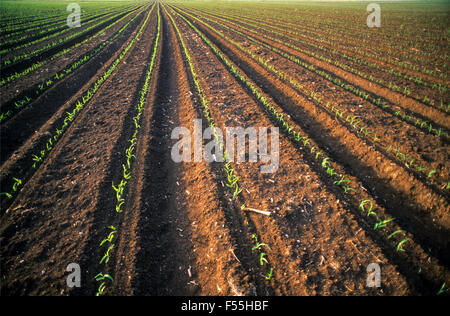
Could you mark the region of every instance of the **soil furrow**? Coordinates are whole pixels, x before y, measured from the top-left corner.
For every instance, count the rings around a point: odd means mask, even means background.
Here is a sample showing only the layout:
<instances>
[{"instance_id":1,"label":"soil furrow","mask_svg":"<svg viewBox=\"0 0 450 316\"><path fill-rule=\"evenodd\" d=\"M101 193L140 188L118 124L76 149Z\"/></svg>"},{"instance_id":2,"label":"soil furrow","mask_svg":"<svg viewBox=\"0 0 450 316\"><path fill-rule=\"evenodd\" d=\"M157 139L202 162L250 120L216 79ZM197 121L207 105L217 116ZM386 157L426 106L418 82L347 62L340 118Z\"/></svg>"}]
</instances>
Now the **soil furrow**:
<instances>
[{"instance_id":1,"label":"soil furrow","mask_svg":"<svg viewBox=\"0 0 450 316\"><path fill-rule=\"evenodd\" d=\"M229 251L224 251L224 247L234 248L227 236L228 232L223 219L219 212L221 208L213 189L205 192L205 188L214 188L209 176L208 165L182 166L171 161L170 152L173 142L170 138L171 131L181 120L186 121L192 113L186 78L184 72L177 71L182 64L173 32L164 17L163 30L162 58L158 75L153 86L153 93L150 101L151 107L144 121L145 132L139 146L137 182L135 192L130 195L136 198L129 216L131 230L121 238L123 254L117 263L119 283L129 285L131 281L134 286L133 293L143 295L198 295L202 294L237 295L236 291L251 294L250 286L245 284L245 277ZM130 245L129 234L138 239ZM126 278L134 274L133 280ZM223 264L216 265L219 259ZM125 269L120 263L125 262ZM122 292L118 288L116 293Z\"/></svg>"},{"instance_id":2,"label":"soil furrow","mask_svg":"<svg viewBox=\"0 0 450 316\"><path fill-rule=\"evenodd\" d=\"M269 256L275 270L273 285L277 294L301 295L331 293L341 295L348 294L355 290L366 292L362 279L350 285L346 275L355 280L362 276L363 266L359 266L354 258L363 254L370 254L365 260L375 260L372 254L384 262L388 262L380 248L364 233L356 239L354 235L355 231L363 232L355 218L343 210L344 206L340 204L332 192L328 191L320 176L306 164L298 162L298 152L283 135L280 140L281 155L279 172L269 176L262 175L258 169L260 164L242 164L237 168L244 186L250 189L249 193L243 193L251 207L271 210L275 215L269 218L259 215L251 215L263 239L271 248ZM222 114L214 117L220 126L272 126L271 122L266 119L264 114L250 97L240 88L231 87L236 82L199 39L178 19L195 55L201 82L207 87L206 92L216 113ZM404 287L396 289L392 288L388 291L411 291L404 282ZM339 263L346 262L346 266L336 265L335 258L339 258ZM338 240L333 239L338 236L348 236ZM386 265L385 269L396 269L395 267ZM322 256L327 260L327 265L321 260ZM328 205L324 210L323 204ZM355 251L355 247L362 250Z\"/></svg>"},{"instance_id":3,"label":"soil furrow","mask_svg":"<svg viewBox=\"0 0 450 316\"><path fill-rule=\"evenodd\" d=\"M25 111L20 113L15 119L7 122L6 126L11 126L14 122L18 124L17 118L21 117L21 114L30 116L27 123L32 126L28 131L23 128L23 121L14 129L8 129L9 137L5 136L4 130L2 130L1 138L2 144L2 154L8 149L10 156L5 158L1 168L1 187L5 190L12 186L13 177L22 179L23 185L35 171L32 167L33 155L38 155L40 150L45 147L48 139L55 130L60 127L65 119L67 111L71 110L77 100L85 93L112 64L118 57L120 53L128 44L127 37L121 39L102 53L106 54L106 57L101 54L99 63L100 69L90 78L85 78L84 80L88 79L77 93L71 97L65 104L56 104L50 103L55 106L50 108L47 113L45 110L48 101L45 97L41 100L42 108L41 117L31 115L30 112ZM11 139L14 130L17 136L16 141L20 140L23 144L17 149ZM133 38L139 29L130 29L122 35ZM2 199L2 207L5 208L14 201L11 199ZM53 90L56 98L59 96L58 90ZM27 133L25 138L21 133ZM83 79L84 73L80 73ZM8 147L4 144L12 144ZM71 83L65 82L66 86ZM19 133L16 133L18 129Z\"/></svg>"},{"instance_id":4,"label":"soil furrow","mask_svg":"<svg viewBox=\"0 0 450 316\"><path fill-rule=\"evenodd\" d=\"M247 30L246 28L242 28L240 31L259 40L260 41L274 47L311 64L316 66L317 69L322 70L331 75L339 79L345 83L349 83L361 90L377 97L381 97L392 105L395 105L400 107L408 113L425 120L431 120L436 123L432 125L448 128L448 121L442 112L435 108L425 107L417 101L378 85L335 66L305 54L286 45L283 45L273 41L263 35L256 34ZM233 27L233 25L228 26Z\"/></svg>"},{"instance_id":5,"label":"soil furrow","mask_svg":"<svg viewBox=\"0 0 450 316\"><path fill-rule=\"evenodd\" d=\"M127 124L126 119L133 104L133 91L128 89L127 94L116 87L131 84L137 87L140 78L136 74L141 73L146 66L145 60L150 48L145 38L141 37L129 56L125 60L84 112L77 119L49 156L47 161L26 185L10 209L2 218L1 232L2 240L2 257L9 259L2 263L2 292L8 295L23 294L58 295L72 293L65 283L65 268L70 263L79 263L82 271L82 288L74 290L73 294L92 295L94 290L90 285L93 277L91 267L84 265L86 258L91 258L97 245L91 241L98 234L95 230L98 226L96 212L108 212L97 205L107 179L109 168L115 158L115 147L122 134L122 128L116 128ZM34 250L23 252L25 245ZM149 20L148 31L152 27Z\"/></svg>"},{"instance_id":6,"label":"soil furrow","mask_svg":"<svg viewBox=\"0 0 450 316\"><path fill-rule=\"evenodd\" d=\"M82 41L86 38L94 34L100 30L108 25L108 23L112 23L133 10L129 10L122 13L113 18L111 21L102 23L96 27L73 38L60 44L50 48L37 55L30 56L30 57L22 61L20 61L10 66L3 67L1 71L1 79L6 78L15 73L19 73L35 63L45 60L53 55Z\"/></svg>"},{"instance_id":7,"label":"soil furrow","mask_svg":"<svg viewBox=\"0 0 450 316\"><path fill-rule=\"evenodd\" d=\"M399 219L413 231L423 231L418 237L429 248L434 249L434 254L441 258L446 262L450 260L447 256L447 249L449 242L449 221L446 210L449 208L446 199L436 194L425 186L419 181L413 179L402 167L396 167L390 160L386 160L384 156L374 151L345 128L336 124L334 120L327 114L317 110L305 97L298 94L279 80L274 78L257 64L229 45L207 31L208 36L237 64L278 104L290 114L295 122L335 161L345 168L346 172L356 178L380 204L385 206L393 216ZM406 198L413 191L414 200ZM388 205L385 201L392 200Z\"/></svg>"},{"instance_id":8,"label":"soil furrow","mask_svg":"<svg viewBox=\"0 0 450 316\"><path fill-rule=\"evenodd\" d=\"M5 106L21 98L21 96L33 87L41 83L43 78L51 79L62 69L63 69L69 65L71 61L75 60L99 46L106 41L131 19L131 15L110 28L108 32L101 31L95 34L89 39L89 38L73 47L69 48L67 52L57 57L53 56L51 59L47 59L43 65L35 70L28 73L20 78L20 80L12 80L0 88L3 94L1 109L2 107L2 113ZM136 11L142 12L145 8ZM12 85L16 89L11 89ZM134 16L134 12L130 14Z\"/></svg>"}]
</instances>

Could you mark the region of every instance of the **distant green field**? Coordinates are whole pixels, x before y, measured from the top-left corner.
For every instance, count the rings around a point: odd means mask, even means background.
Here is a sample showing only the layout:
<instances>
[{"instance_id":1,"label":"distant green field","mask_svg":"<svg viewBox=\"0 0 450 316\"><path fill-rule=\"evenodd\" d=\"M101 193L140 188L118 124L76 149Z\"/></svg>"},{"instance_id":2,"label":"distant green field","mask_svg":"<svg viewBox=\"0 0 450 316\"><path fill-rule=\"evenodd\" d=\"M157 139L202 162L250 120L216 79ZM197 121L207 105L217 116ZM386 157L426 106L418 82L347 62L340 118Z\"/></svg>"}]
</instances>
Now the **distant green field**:
<instances>
[{"instance_id":1,"label":"distant green field","mask_svg":"<svg viewBox=\"0 0 450 316\"><path fill-rule=\"evenodd\" d=\"M0 1L0 16L2 21L13 18L18 18L30 16L63 15L68 14L66 10L68 3L79 3L83 14L84 13L99 8L103 8L107 7L112 8L122 5L127 2L133 2L137 3L146 1L131 1L117 0L95 1L71 1L67 0L45 1L32 1L27 0L23 1Z\"/></svg>"}]
</instances>

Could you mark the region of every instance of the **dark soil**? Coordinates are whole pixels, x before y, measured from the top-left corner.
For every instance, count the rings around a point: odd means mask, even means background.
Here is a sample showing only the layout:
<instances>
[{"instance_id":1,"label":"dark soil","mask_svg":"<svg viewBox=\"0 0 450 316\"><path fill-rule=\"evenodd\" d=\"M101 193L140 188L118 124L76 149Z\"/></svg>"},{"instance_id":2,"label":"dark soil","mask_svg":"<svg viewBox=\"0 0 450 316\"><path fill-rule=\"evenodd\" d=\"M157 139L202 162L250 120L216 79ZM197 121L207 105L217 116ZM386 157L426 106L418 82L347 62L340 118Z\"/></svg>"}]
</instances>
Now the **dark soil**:
<instances>
[{"instance_id":1,"label":"dark soil","mask_svg":"<svg viewBox=\"0 0 450 316\"><path fill-rule=\"evenodd\" d=\"M133 22L123 34L91 60L1 125L1 193L12 186L12 176L23 180L20 192L10 200L1 200L0 236L2 265L0 278L2 295L96 295L99 284L94 278L98 273L108 273L114 279L105 290L106 295L196 296L200 295L248 296L293 295L435 295L444 282L450 284L449 263L449 197L446 191L398 161L379 144L373 144L307 95L273 73L228 41L176 8L208 38L249 82L260 89L264 97L275 106L296 129L309 137L311 144L332 160L336 171L354 184L355 191L347 194L337 186L308 148L295 141L187 23L168 5L155 6L142 34L115 71L86 105L36 170L30 167L30 159L46 142L73 104L113 62L120 52L137 33L150 9ZM192 162L174 163L170 155L176 140L170 139L173 129L181 125L193 133L195 120L203 117L203 132L207 127L203 106L180 39L169 16L174 19L189 50L200 85L217 128L236 127L280 127L280 168L273 174L260 173L261 163L232 163L242 189L239 205L228 188L223 163ZM363 118L388 143L398 143L416 159L437 170L444 181L450 175L448 143L405 123L383 110L271 51L216 24L215 27L312 91L318 91L324 99L342 105L352 113ZM268 40L261 34L256 37L360 88L450 128L442 113L411 99L364 80L348 72ZM84 54L93 50L132 18L133 14L102 36L40 70L4 87L2 93L2 106L29 92L42 80L50 77ZM135 130L134 120L156 39L158 9L161 16L161 30L156 59L141 120L131 177L128 182L121 214L116 212L116 193L111 186L122 179L125 154ZM374 221L360 211L361 200L372 200L380 218L396 218L389 226L393 230L405 230L404 236L409 239L404 252L395 250L399 240L387 238L385 229L374 230ZM99 246L112 224L118 229L109 265L99 264L106 248ZM367 266L377 262L382 268L382 288L367 288ZM82 271L81 289L66 286L67 265L78 262ZM253 241L255 237L261 243L274 274L268 279ZM270 217L240 208L243 202L248 208L271 212ZM59 49L39 55L34 61L47 59Z\"/></svg>"}]
</instances>

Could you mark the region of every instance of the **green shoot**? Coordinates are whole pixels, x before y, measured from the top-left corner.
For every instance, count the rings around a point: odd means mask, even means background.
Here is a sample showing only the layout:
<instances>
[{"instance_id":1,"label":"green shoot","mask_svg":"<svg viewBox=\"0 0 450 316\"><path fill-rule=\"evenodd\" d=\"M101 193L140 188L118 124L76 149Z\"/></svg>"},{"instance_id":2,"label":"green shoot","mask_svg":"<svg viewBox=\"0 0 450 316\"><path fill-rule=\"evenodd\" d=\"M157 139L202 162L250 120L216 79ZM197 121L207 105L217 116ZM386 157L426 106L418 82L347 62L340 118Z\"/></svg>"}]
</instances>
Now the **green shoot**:
<instances>
[{"instance_id":1,"label":"green shoot","mask_svg":"<svg viewBox=\"0 0 450 316\"><path fill-rule=\"evenodd\" d=\"M0 193L0 197L2 195L4 195L8 198L6 199L11 199L13 196L9 193Z\"/></svg>"},{"instance_id":2,"label":"green shoot","mask_svg":"<svg viewBox=\"0 0 450 316\"><path fill-rule=\"evenodd\" d=\"M374 229L375 230L379 229L377 228L382 228L386 227L386 224L395 220L395 218L391 218L391 219L384 220L379 222L375 224Z\"/></svg>"},{"instance_id":3,"label":"green shoot","mask_svg":"<svg viewBox=\"0 0 450 316\"><path fill-rule=\"evenodd\" d=\"M271 280L271 279L273 275L273 268L271 268L269 273L266 278L266 280Z\"/></svg>"},{"instance_id":4,"label":"green shoot","mask_svg":"<svg viewBox=\"0 0 450 316\"><path fill-rule=\"evenodd\" d=\"M267 264L269 263L267 259L266 258L266 253L261 253L260 256L260 264L262 267L265 263Z\"/></svg>"},{"instance_id":5,"label":"green shoot","mask_svg":"<svg viewBox=\"0 0 450 316\"><path fill-rule=\"evenodd\" d=\"M266 247L270 250L271 250L269 246L267 244L263 243L257 243L257 245L256 246L252 248L252 252L253 251L260 249L262 247Z\"/></svg>"},{"instance_id":6,"label":"green shoot","mask_svg":"<svg viewBox=\"0 0 450 316\"><path fill-rule=\"evenodd\" d=\"M128 172L126 167L127 166L123 165L123 175L124 179L129 180L131 177L131 172Z\"/></svg>"},{"instance_id":7,"label":"green shoot","mask_svg":"<svg viewBox=\"0 0 450 316\"><path fill-rule=\"evenodd\" d=\"M15 182L13 186L13 191L16 192L18 191L18 187L22 184L22 180L15 178L12 179L15 181Z\"/></svg>"},{"instance_id":8,"label":"green shoot","mask_svg":"<svg viewBox=\"0 0 450 316\"><path fill-rule=\"evenodd\" d=\"M102 283L101 283L98 289L98 291L96 295L96 296L100 296L104 294L103 293L106 287L105 282L104 282Z\"/></svg>"},{"instance_id":9,"label":"green shoot","mask_svg":"<svg viewBox=\"0 0 450 316\"><path fill-rule=\"evenodd\" d=\"M121 202L117 205L116 206L116 211L117 213L121 213L124 211L121 209L123 205L125 202L126 201L123 201Z\"/></svg>"},{"instance_id":10,"label":"green shoot","mask_svg":"<svg viewBox=\"0 0 450 316\"><path fill-rule=\"evenodd\" d=\"M447 289L446 287L446 283L444 282L440 290L438 291L437 296L441 295L449 291L448 287Z\"/></svg>"},{"instance_id":11,"label":"green shoot","mask_svg":"<svg viewBox=\"0 0 450 316\"><path fill-rule=\"evenodd\" d=\"M110 233L108 237L109 238L104 239L100 244L100 248L102 246L107 242L112 243L113 238L114 239L116 231L114 231Z\"/></svg>"},{"instance_id":12,"label":"green shoot","mask_svg":"<svg viewBox=\"0 0 450 316\"><path fill-rule=\"evenodd\" d=\"M398 230L396 231L390 235L388 236L388 240L395 236L396 235L401 233L405 233L405 231L403 230Z\"/></svg>"},{"instance_id":13,"label":"green shoot","mask_svg":"<svg viewBox=\"0 0 450 316\"><path fill-rule=\"evenodd\" d=\"M236 199L238 195L242 192L242 189L239 188L237 184L235 190L235 191L233 195L233 199Z\"/></svg>"},{"instance_id":14,"label":"green shoot","mask_svg":"<svg viewBox=\"0 0 450 316\"><path fill-rule=\"evenodd\" d=\"M340 186L341 184L348 183L351 181L349 180L344 178L344 176L341 176L341 179L334 182L335 185Z\"/></svg>"},{"instance_id":15,"label":"green shoot","mask_svg":"<svg viewBox=\"0 0 450 316\"><path fill-rule=\"evenodd\" d=\"M108 279L112 281L114 281L114 279L108 274L104 274L100 273L93 278L97 281L102 281L106 279Z\"/></svg>"},{"instance_id":16,"label":"green shoot","mask_svg":"<svg viewBox=\"0 0 450 316\"><path fill-rule=\"evenodd\" d=\"M437 171L433 169L433 170L430 171L427 177L428 179L431 178L432 175L437 172Z\"/></svg>"},{"instance_id":17,"label":"green shoot","mask_svg":"<svg viewBox=\"0 0 450 316\"><path fill-rule=\"evenodd\" d=\"M322 168L326 169L330 167L329 158L324 158L322 162Z\"/></svg>"},{"instance_id":18,"label":"green shoot","mask_svg":"<svg viewBox=\"0 0 450 316\"><path fill-rule=\"evenodd\" d=\"M364 212L366 211L365 206L366 204L370 204L368 212L372 211L373 205L372 201L368 200L365 200L361 202L359 208L360 206L360 209Z\"/></svg>"},{"instance_id":19,"label":"green shoot","mask_svg":"<svg viewBox=\"0 0 450 316\"><path fill-rule=\"evenodd\" d=\"M111 245L110 245L102 259L101 258L100 264L104 263L102 262L108 263L110 259L110 254L109 256L110 251L114 248L115 245L113 244Z\"/></svg>"},{"instance_id":20,"label":"green shoot","mask_svg":"<svg viewBox=\"0 0 450 316\"><path fill-rule=\"evenodd\" d=\"M407 238L403 240L397 245L397 251L402 252L406 251L403 248L403 244L404 244L410 240L411 239Z\"/></svg>"}]
</instances>

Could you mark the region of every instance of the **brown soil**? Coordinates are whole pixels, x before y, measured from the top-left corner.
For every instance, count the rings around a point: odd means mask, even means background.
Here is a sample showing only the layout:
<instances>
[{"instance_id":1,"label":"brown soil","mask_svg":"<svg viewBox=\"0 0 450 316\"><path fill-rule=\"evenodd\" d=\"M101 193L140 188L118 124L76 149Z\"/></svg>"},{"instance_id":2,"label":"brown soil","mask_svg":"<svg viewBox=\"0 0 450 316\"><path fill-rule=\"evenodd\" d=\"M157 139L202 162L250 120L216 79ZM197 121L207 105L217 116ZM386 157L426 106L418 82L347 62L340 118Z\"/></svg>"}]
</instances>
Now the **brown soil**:
<instances>
[{"instance_id":1,"label":"brown soil","mask_svg":"<svg viewBox=\"0 0 450 316\"><path fill-rule=\"evenodd\" d=\"M330 128L326 126L320 126L313 118L317 113L313 116L298 116L298 105L295 111L293 110L287 113L299 118L297 120L312 138L320 141L320 138L327 139L329 144L331 139L338 139L344 137L340 142L336 142L331 146L333 150L324 145L327 151L337 160L341 160L345 169L344 174L349 171L359 177L359 179L354 179L358 182L362 181L361 186L367 187L370 192L382 206L379 208L387 208L387 212L397 217L401 217L404 228L407 227L415 226L414 231L419 234L419 239L427 245L429 236L427 233L433 234L437 239L441 241L441 246L436 247L436 239L433 244L429 244L423 248L428 250L435 249L430 253L439 253L438 256L446 262L448 262L448 254L447 250L448 240L448 233L446 233L446 228L440 228L432 229L422 234L424 230L423 221L425 220L423 211L417 210L417 218L411 217L410 211L418 207L413 204L409 204L402 206L403 201L407 201L406 195L410 194L407 188L402 194L398 189L390 186L389 182L396 181L399 183L399 189L408 184L410 191L415 189L410 186L410 179L405 178L403 183L397 179L398 172L395 177L389 176L389 180L385 182L371 181L371 179L378 179L383 176L376 167L372 169L366 165L361 165L361 161L367 162L367 155L374 155L373 151L368 151L350 140L354 136L344 129L342 132L348 132L342 136L339 136L339 130L334 126ZM252 78L260 82L260 86L278 100L278 104L282 104L285 109L292 101L287 101L286 96L286 88L280 91L278 88L284 85L279 81L273 84L270 81L261 79L261 76L254 70L258 68L254 63L250 66L242 59L237 59L236 62L251 75ZM434 209L437 213L435 219L428 221L429 225L433 226L436 220L440 217L444 226L448 226L448 219L445 219L447 207L440 208L439 202ZM365 153L355 159L352 157L351 148L357 148ZM429 195L422 195L423 199L423 203L429 205ZM348 145L350 148L342 151L336 146ZM392 196L400 196L403 194L405 199L392 200ZM423 257L423 249L418 245L418 255ZM383 165L379 158L373 160L379 165ZM438 275L443 274L443 269L434 271ZM308 103L299 96L300 104ZM395 205L393 207L384 202L388 200ZM446 203L440 196L435 197L441 202ZM321 134L317 135L315 130L322 130ZM355 172L351 172L348 168L354 168ZM325 130L332 135L323 134ZM224 52L228 54L229 50L225 49ZM314 107L304 107L309 110ZM372 175L369 170L374 170ZM352 207L358 208L357 204ZM416 192L420 195L423 192ZM369 158L367 163L371 163ZM361 177L357 175L363 173ZM327 125L331 125L330 121Z\"/></svg>"},{"instance_id":2,"label":"brown soil","mask_svg":"<svg viewBox=\"0 0 450 316\"><path fill-rule=\"evenodd\" d=\"M287 36L296 38L307 43L313 43L317 45L322 45L330 49L336 49L345 54L363 59L369 62L376 63L381 66L385 66L388 69L392 68L407 74L420 77L431 82L440 82L446 84L438 78L409 69L398 66L394 64L390 64L380 59L371 58L348 49L349 45L351 49L357 47L375 56L379 55L379 50L372 50L372 46L379 41L378 37L376 33L371 34L370 39L363 41L359 38L354 36L342 36L343 31L336 28L332 28L325 26L326 29L319 29L317 26L313 27L307 25L288 23L284 25L280 20L276 20L275 26L278 28L285 28ZM385 76L385 73L370 67L349 61L341 57L341 62L348 63L353 67L360 71L372 74L377 73ZM244 18L245 21L265 27L273 25L274 23L269 23L266 19ZM406 81L407 85L411 85L415 91L419 91L420 87L424 90L424 86L410 81ZM312 40L292 33L292 31L297 32L305 32L305 35L314 36L317 40ZM442 95L429 87L425 89L429 93L437 97L442 97ZM406 82L394 76L389 79L402 85ZM336 54L327 54L326 51L320 51L321 55L325 54L329 58L336 58ZM291 43L298 45L306 49L311 49L309 45L304 46L297 42L292 41ZM405 39L401 37L396 42L398 46L400 40ZM392 52L392 47L383 47L383 49L390 49ZM367 47L368 40L372 45ZM331 44L320 41L325 40ZM214 13L213 16L221 16ZM246 23L242 25L249 27ZM234 21L239 23L239 19ZM332 38L329 37L332 32ZM401 51L405 49L400 47Z\"/></svg>"},{"instance_id":3,"label":"brown soil","mask_svg":"<svg viewBox=\"0 0 450 316\"><path fill-rule=\"evenodd\" d=\"M250 202L252 207L259 209L269 209L278 215L266 220L259 215L251 216L257 227L263 241L271 246L270 260L276 268L277 285L273 285L276 294L300 295L331 294L343 295L352 293L353 290L364 291L362 279L350 285L345 273L353 280L364 277L362 265L352 265L355 247L363 253L375 255L381 262L385 261L383 254L373 242L363 237L356 239L349 237L358 225L353 216L343 211L342 206L332 192L327 192L318 174L304 164L298 163L298 152L290 143L288 139L282 139L280 146L283 150L280 163L280 170L269 178L275 180L273 184L259 174L257 164L238 167L238 174L243 178L242 183L251 192L245 194L245 200ZM205 55L200 52L209 50L193 33L178 20L195 56L203 56L196 58L200 78L204 78L202 83L206 93L210 98L212 113L222 113L214 117L219 126L270 126L271 122L264 118L264 114L251 98L241 89L235 89L236 82L211 53ZM333 237L347 235L350 241L342 242L348 238L338 239ZM312 184L309 188L304 185L304 180ZM383 291L396 291L388 286ZM330 227L330 223L340 223L335 227ZM320 265L322 256L327 263ZM329 207L321 209L325 201ZM362 260L376 260L370 256ZM341 262L349 262L349 265L341 266ZM400 288L396 294L404 293ZM335 261L339 258L339 264Z\"/></svg>"},{"instance_id":4,"label":"brown soil","mask_svg":"<svg viewBox=\"0 0 450 316\"><path fill-rule=\"evenodd\" d=\"M98 204L101 188L105 188L107 173L117 153L113 150L123 130L117 126L124 126L126 118L130 116L138 92L118 90L116 86L126 86L130 83L137 87L140 79L139 73L144 71L150 48L146 38L142 37L130 55L105 85L66 133L50 156L23 189L22 194L2 217L2 258L7 258L2 264L2 291L5 295L59 295L67 292L64 278L61 274L70 262L80 263L88 258L92 258L92 250L97 248L98 239L92 244L98 232L92 231L99 208ZM95 267L83 266L83 283L91 284ZM147 29L150 34L154 33L155 23L149 23ZM31 244L32 251L21 253L26 244ZM93 288L84 287L84 294L93 294ZM106 64L110 64L117 56L113 56ZM155 22L155 12L150 20ZM108 217L111 213L107 212L104 216ZM129 37L134 36L137 29ZM39 241L37 245L33 245L35 241ZM26 264L32 261L36 264ZM46 123L44 129L50 124Z\"/></svg>"},{"instance_id":5,"label":"brown soil","mask_svg":"<svg viewBox=\"0 0 450 316\"><path fill-rule=\"evenodd\" d=\"M149 9L118 38L90 61L1 126L1 188L11 187L11 177L18 176L24 181L22 190L9 201L2 199L0 233L2 266L0 278L2 295L95 295L99 284L93 278L100 272L110 274L114 279L105 290L105 295L246 295L435 295L444 281L449 284L449 196L395 160L380 147L370 143L311 99L276 77L247 55L200 23L185 15L234 65L245 79L261 89L265 98L285 114L287 120L335 163L337 171L355 184L358 190L347 195L336 185L309 151L288 135L246 87L236 78L192 28L167 5L155 8L142 34L113 74L87 104L36 171L29 167L30 158L47 140L51 132L62 123L65 113L111 64L144 22ZM180 40L168 14L173 17L189 50L198 79L217 127L280 127L280 166L274 174L261 174L260 163L233 163L242 191L241 198L247 207L271 212L270 216L242 210L225 184L227 180L222 163L173 163L170 153L176 141L171 139L172 130L178 126L187 127L193 134L193 120L203 117L203 130L207 127L202 105ZM450 173L448 163L448 144L400 121L382 110L270 51L218 26L214 26L269 61L273 66L297 78L309 89L320 91L325 98L346 106L356 115L360 115L389 142L397 142L436 169L445 180ZM159 8L162 22L156 62L142 116L131 177L128 182L122 214L115 212L116 196L111 184L122 180L125 153L135 129L133 120L153 51ZM438 121L437 113L419 103L362 80L351 74L278 45L283 49L366 90ZM396 217L390 228L406 230L407 252L396 251L397 240L387 240L384 230L373 230L373 220L361 214L358 202L368 199L375 201L374 207L382 218ZM100 38L45 68L45 76L50 76L81 55L93 49L130 19L132 15ZM113 224L118 232L110 262L106 267L99 264L105 249L98 246ZM38 72L4 88L11 99L43 79ZM71 263L79 263L82 270L82 288L69 289L66 285L66 266ZM252 234L267 246L267 259L273 270L273 278L267 279L254 246ZM382 268L382 288L367 288L367 266L377 262Z\"/></svg>"},{"instance_id":6,"label":"brown soil","mask_svg":"<svg viewBox=\"0 0 450 316\"><path fill-rule=\"evenodd\" d=\"M449 121L447 115L434 107L427 106L413 99L392 91L385 87L376 84L349 72L345 71L340 68L304 54L285 45L282 45L264 37L264 35L268 35L274 38L274 34L263 31L257 31L262 35L256 35L252 32L247 31L245 25L240 31L270 45L297 57L303 61L315 65L317 69L322 70L338 78L355 86L361 90L377 97L380 97L389 104L402 109L408 114L412 114L424 120L432 121L434 126L438 125L450 130ZM387 82L391 79L388 74L384 73L379 76ZM308 47L308 49L316 53L323 55L322 51L317 49ZM334 60L336 56L325 56ZM424 88L416 88L420 91ZM299 43L290 43L297 45ZM361 68L361 65L355 68ZM228 26L233 27L229 23ZM290 40L286 40L288 44Z\"/></svg>"},{"instance_id":7,"label":"brown soil","mask_svg":"<svg viewBox=\"0 0 450 316\"><path fill-rule=\"evenodd\" d=\"M108 22L105 21L115 15L111 14L96 21L83 26L81 30L77 29L56 37L49 40L51 42L56 42L60 39L63 39L71 35L79 32L103 21L104 22L90 30L82 33L69 40L65 41L58 45L49 48L40 53L21 60L8 66L2 67L1 78L6 78L17 72L19 73L26 69L35 63L44 61L55 54L80 42L99 31L103 28L124 16L133 10L128 10L123 12L118 15ZM49 42L47 41L36 47L27 48L24 50L15 51L9 56L8 54L4 56L4 60L10 59L16 55L33 51L34 49L46 46Z\"/></svg>"},{"instance_id":8,"label":"brown soil","mask_svg":"<svg viewBox=\"0 0 450 316\"><path fill-rule=\"evenodd\" d=\"M29 74L18 80L16 80L2 87L2 106L19 97L23 93L40 83L45 79L53 77L59 70L63 69L73 61L95 48L117 31L131 19L134 14L129 17L116 24L116 25L103 34L98 36L84 45L72 50L60 57L40 68L36 71Z\"/></svg>"}]
</instances>

